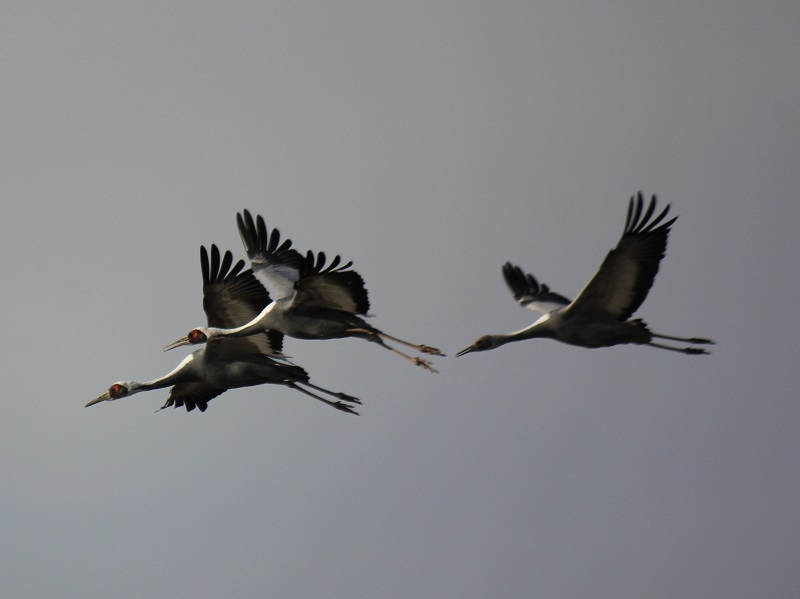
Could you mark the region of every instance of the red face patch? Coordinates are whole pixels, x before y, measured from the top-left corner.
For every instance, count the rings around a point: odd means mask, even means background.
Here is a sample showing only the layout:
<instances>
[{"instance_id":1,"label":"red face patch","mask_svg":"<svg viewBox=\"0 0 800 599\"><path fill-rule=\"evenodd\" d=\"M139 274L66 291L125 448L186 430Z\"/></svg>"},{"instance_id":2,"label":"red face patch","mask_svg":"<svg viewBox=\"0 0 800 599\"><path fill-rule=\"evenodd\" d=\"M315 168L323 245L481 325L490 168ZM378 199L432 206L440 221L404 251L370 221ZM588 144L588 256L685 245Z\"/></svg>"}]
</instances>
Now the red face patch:
<instances>
[{"instance_id":1,"label":"red face patch","mask_svg":"<svg viewBox=\"0 0 800 599\"><path fill-rule=\"evenodd\" d=\"M190 332L188 336L190 343L195 344L204 342L207 338L205 334L201 331L195 329Z\"/></svg>"}]
</instances>

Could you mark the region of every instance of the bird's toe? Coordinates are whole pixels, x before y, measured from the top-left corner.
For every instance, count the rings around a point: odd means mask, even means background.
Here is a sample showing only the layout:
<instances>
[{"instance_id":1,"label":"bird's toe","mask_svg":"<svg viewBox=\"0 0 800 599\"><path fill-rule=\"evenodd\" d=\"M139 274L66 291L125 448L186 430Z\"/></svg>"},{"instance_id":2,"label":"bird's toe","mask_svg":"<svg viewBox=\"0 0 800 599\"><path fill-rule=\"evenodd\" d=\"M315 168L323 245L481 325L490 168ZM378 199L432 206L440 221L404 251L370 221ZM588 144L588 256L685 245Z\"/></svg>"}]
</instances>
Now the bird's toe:
<instances>
[{"instance_id":1,"label":"bird's toe","mask_svg":"<svg viewBox=\"0 0 800 599\"><path fill-rule=\"evenodd\" d=\"M428 354L443 357L446 355L439 350L439 349L429 346L424 345L420 347L420 352Z\"/></svg>"},{"instance_id":2,"label":"bird's toe","mask_svg":"<svg viewBox=\"0 0 800 599\"><path fill-rule=\"evenodd\" d=\"M438 369L437 371L428 360L423 359L419 358L414 358L414 364L434 373L438 373Z\"/></svg>"},{"instance_id":3,"label":"bird's toe","mask_svg":"<svg viewBox=\"0 0 800 599\"><path fill-rule=\"evenodd\" d=\"M337 397L337 398L347 402L353 403L361 405L362 401L356 397L350 396L344 393L338 393L334 395Z\"/></svg>"},{"instance_id":4,"label":"bird's toe","mask_svg":"<svg viewBox=\"0 0 800 599\"><path fill-rule=\"evenodd\" d=\"M342 411L351 414L355 415L359 415L359 413L353 409L350 405L340 402L334 402L333 406Z\"/></svg>"}]
</instances>

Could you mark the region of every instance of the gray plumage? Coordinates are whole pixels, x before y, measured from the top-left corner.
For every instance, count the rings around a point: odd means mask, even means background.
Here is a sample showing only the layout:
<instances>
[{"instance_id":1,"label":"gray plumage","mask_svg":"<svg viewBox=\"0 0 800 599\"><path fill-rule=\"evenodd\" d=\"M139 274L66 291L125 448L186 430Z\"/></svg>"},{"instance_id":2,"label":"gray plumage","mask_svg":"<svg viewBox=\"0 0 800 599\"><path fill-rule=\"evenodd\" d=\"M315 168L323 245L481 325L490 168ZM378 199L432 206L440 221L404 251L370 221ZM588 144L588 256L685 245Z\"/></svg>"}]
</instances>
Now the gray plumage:
<instances>
[{"instance_id":1,"label":"gray plumage","mask_svg":"<svg viewBox=\"0 0 800 599\"><path fill-rule=\"evenodd\" d=\"M401 344L422 353L443 356L438 349L422 344L413 344L388 334L366 322L370 303L363 279L357 272L350 269L352 262L344 263L338 254L328 264L325 253L308 251L305 256L293 249L290 239L282 241L278 229L269 230L261 216L254 218L245 210L237 216L237 225L255 276L273 295L273 301L242 326L232 327L209 326L195 328L186 336L168 345L165 350L188 344L195 344L222 338L240 338L268 330L275 330L294 338L322 340L353 337L373 342L432 372L436 372L428 360L408 355L387 344L386 339Z\"/></svg>"},{"instance_id":2,"label":"gray plumage","mask_svg":"<svg viewBox=\"0 0 800 599\"><path fill-rule=\"evenodd\" d=\"M515 333L483 336L456 355L488 350L510 342L539 337L555 339L569 344L591 348L606 347L626 343L641 344L689 354L708 354L705 349L693 347L678 348L653 342L654 337L693 344L713 344L712 340L701 338L680 338L653 333L641 319L629 319L642 304L652 286L665 252L670 229L678 217L662 223L669 212L669 205L655 217L656 199L654 195L645 210L643 196L641 192L630 199L624 231L616 247L609 252L594 275L573 301L552 291L545 285L509 262L503 266L503 276L513 296L523 307L543 312L543 316L530 326Z\"/></svg>"},{"instance_id":3,"label":"gray plumage","mask_svg":"<svg viewBox=\"0 0 800 599\"><path fill-rule=\"evenodd\" d=\"M276 331L264 331L246 337L213 339L204 347L187 356L172 372L160 378L146 382L124 381L115 383L102 395L88 403L87 407L103 401L115 400L142 391L172 387L163 409L170 406L205 411L209 401L229 389L264 384L279 384L295 389L339 410L356 414L350 404L361 404L358 399L342 393L332 392L310 383L309 376L303 368L286 362L281 352L283 335ZM217 246L211 245L210 257L205 247L201 247L201 268L203 276L203 306L210 326L234 327L250 320L269 303L269 295L250 270L244 270L244 261L240 260L234 266L232 254L227 251L221 259ZM319 396L308 389L321 392L342 401L333 401Z\"/></svg>"}]
</instances>

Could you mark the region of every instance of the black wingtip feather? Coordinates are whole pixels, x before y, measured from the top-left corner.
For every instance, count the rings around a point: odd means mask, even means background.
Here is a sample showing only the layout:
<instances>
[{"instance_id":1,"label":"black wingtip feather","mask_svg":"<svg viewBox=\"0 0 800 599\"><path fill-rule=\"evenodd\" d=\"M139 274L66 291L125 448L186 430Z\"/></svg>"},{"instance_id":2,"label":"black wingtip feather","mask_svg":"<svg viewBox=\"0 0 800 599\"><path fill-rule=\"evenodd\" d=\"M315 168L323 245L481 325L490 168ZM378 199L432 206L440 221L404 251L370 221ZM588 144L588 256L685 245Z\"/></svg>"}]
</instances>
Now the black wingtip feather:
<instances>
[{"instance_id":1,"label":"black wingtip feather","mask_svg":"<svg viewBox=\"0 0 800 599\"><path fill-rule=\"evenodd\" d=\"M340 255L336 255L326 267L327 256L324 251L320 251L315 255L312 250L308 250L306 255L302 262L300 271L302 276L308 276L316 274L320 274L345 271L353 265L352 261L342 264L342 259Z\"/></svg>"},{"instance_id":2,"label":"black wingtip feather","mask_svg":"<svg viewBox=\"0 0 800 599\"><path fill-rule=\"evenodd\" d=\"M208 285L234 278L240 273L245 266L245 262L241 259L233 266L233 254L228 250L221 256L218 247L212 243L209 257L209 253L205 246L201 246L201 268L204 285Z\"/></svg>"},{"instance_id":3,"label":"black wingtip feather","mask_svg":"<svg viewBox=\"0 0 800 599\"><path fill-rule=\"evenodd\" d=\"M632 227L635 227L636 223L638 223L641 215L644 200L641 191L635 196L635 206L634 213L632 219Z\"/></svg>"},{"instance_id":4,"label":"black wingtip feather","mask_svg":"<svg viewBox=\"0 0 800 599\"><path fill-rule=\"evenodd\" d=\"M281 240L280 231L276 228L269 230L264 219L261 215L257 215L255 221L249 211L245 209L237 217L237 225L246 253L251 260L259 259L265 262L280 262L294 266L304 259L300 253L293 249L291 239Z\"/></svg>"},{"instance_id":5,"label":"black wingtip feather","mask_svg":"<svg viewBox=\"0 0 800 599\"><path fill-rule=\"evenodd\" d=\"M340 285L347 288L356 307L354 313L365 315L369 312L370 304L367 291L362 278L356 271L348 270L353 264L351 260L343 264L340 256L336 255L326 267L327 258L324 252L320 252L316 255L310 249L299 265L299 269L301 281L305 278L322 275L338 281Z\"/></svg>"},{"instance_id":6,"label":"black wingtip feather","mask_svg":"<svg viewBox=\"0 0 800 599\"><path fill-rule=\"evenodd\" d=\"M257 248L271 253L277 244L277 240L279 239L279 233L276 229L271 237L268 233L265 221L261 215L256 216L256 224L257 228L256 235L256 244Z\"/></svg>"},{"instance_id":7,"label":"black wingtip feather","mask_svg":"<svg viewBox=\"0 0 800 599\"><path fill-rule=\"evenodd\" d=\"M209 273L209 279L212 281L216 281L219 270L220 260L220 256L218 247L214 244L212 244L211 249L211 261Z\"/></svg>"},{"instance_id":8,"label":"black wingtip feather","mask_svg":"<svg viewBox=\"0 0 800 599\"><path fill-rule=\"evenodd\" d=\"M657 205L657 195L652 195L644 215L642 211L644 200L643 194L640 190L630 201L625 231L619 243L618 248L626 247L630 244L638 244L642 269L638 276L628 308L621 316L622 319L630 318L642 304L652 286L659 269L660 263L666 253L666 248L671 227L678 217L674 217L664 223L671 207L670 203L654 218Z\"/></svg>"},{"instance_id":9,"label":"black wingtip feather","mask_svg":"<svg viewBox=\"0 0 800 599\"><path fill-rule=\"evenodd\" d=\"M669 203L655 218L651 217L654 213L657 205L657 195L652 196L644 214L642 214L644 206L644 198L641 190L637 195L631 197L624 231L624 235L632 235L645 234L655 230L661 224L661 228L668 228L677 220L677 216L662 225L661 223L668 214L671 207Z\"/></svg>"},{"instance_id":10,"label":"black wingtip feather","mask_svg":"<svg viewBox=\"0 0 800 599\"><path fill-rule=\"evenodd\" d=\"M515 300L524 306L536 301L561 302L568 305L569 300L560 294L551 291L548 285L541 283L530 273L526 273L519 267L507 261L502 267L502 271L505 281Z\"/></svg>"},{"instance_id":11,"label":"black wingtip feather","mask_svg":"<svg viewBox=\"0 0 800 599\"><path fill-rule=\"evenodd\" d=\"M203 280L204 285L209 284L209 259L207 250L205 246L201 246L200 250L201 264L201 269Z\"/></svg>"},{"instance_id":12,"label":"black wingtip feather","mask_svg":"<svg viewBox=\"0 0 800 599\"><path fill-rule=\"evenodd\" d=\"M249 211L245 209L241 214L237 213L237 227L239 231L244 248L249 257L254 249L253 244L253 237L251 233L254 227L252 217Z\"/></svg>"},{"instance_id":13,"label":"black wingtip feather","mask_svg":"<svg viewBox=\"0 0 800 599\"><path fill-rule=\"evenodd\" d=\"M653 195L651 200L644 215L641 220L644 224L648 221L652 215L655 209L657 200L655 195ZM641 191L640 196L641 198Z\"/></svg>"},{"instance_id":14,"label":"black wingtip feather","mask_svg":"<svg viewBox=\"0 0 800 599\"><path fill-rule=\"evenodd\" d=\"M283 343L284 335L282 332L270 329L266 331L267 336L269 340L270 347L275 354L282 354L283 350Z\"/></svg>"},{"instance_id":15,"label":"black wingtip feather","mask_svg":"<svg viewBox=\"0 0 800 599\"><path fill-rule=\"evenodd\" d=\"M231 270L228 276L232 278L237 276L244 268L245 264L244 260L239 260L234 266Z\"/></svg>"},{"instance_id":16,"label":"black wingtip feather","mask_svg":"<svg viewBox=\"0 0 800 599\"><path fill-rule=\"evenodd\" d=\"M230 251L226 251L223 257L222 263L219 268L219 273L226 273L231 266L233 261L233 257Z\"/></svg>"}]
</instances>

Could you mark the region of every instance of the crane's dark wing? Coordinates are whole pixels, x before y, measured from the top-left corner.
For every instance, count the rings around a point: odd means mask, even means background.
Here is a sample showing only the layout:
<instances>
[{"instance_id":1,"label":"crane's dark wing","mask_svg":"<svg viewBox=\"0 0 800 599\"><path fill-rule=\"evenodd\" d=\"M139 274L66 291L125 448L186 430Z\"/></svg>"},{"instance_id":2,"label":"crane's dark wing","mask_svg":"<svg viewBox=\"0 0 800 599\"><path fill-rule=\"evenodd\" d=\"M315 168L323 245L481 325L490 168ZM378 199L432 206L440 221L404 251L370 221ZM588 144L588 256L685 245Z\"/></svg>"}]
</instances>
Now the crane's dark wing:
<instances>
[{"instance_id":1,"label":"crane's dark wing","mask_svg":"<svg viewBox=\"0 0 800 599\"><path fill-rule=\"evenodd\" d=\"M276 300L290 296L294 291L294 285L300 277L299 271L303 258L301 254L291 247L292 241L286 238L281 244L279 231L273 228L271 232L267 229L264 219L260 215L256 217L255 221L248 210L244 210L241 214L237 213L237 223L241 238L255 274L258 279L269 291Z\"/></svg>"},{"instance_id":2,"label":"crane's dark wing","mask_svg":"<svg viewBox=\"0 0 800 599\"><path fill-rule=\"evenodd\" d=\"M522 307L543 313L547 313L565 306L571 301L559 294L551 291L546 284L541 284L530 274L525 274L519 267L507 262L502 267L503 277L514 298Z\"/></svg>"},{"instance_id":3,"label":"crane's dark wing","mask_svg":"<svg viewBox=\"0 0 800 599\"><path fill-rule=\"evenodd\" d=\"M210 257L205 247L201 247L201 267L203 278L203 305L207 318L208 326L225 329L238 327L251 321L271 302L268 293L255 277L251 269L243 270L245 261L239 260L234 266L231 252L227 250L222 258L216 245L211 245ZM207 345L206 352L224 352L226 356L250 354L262 354L270 356L281 356L283 334L276 331L267 331L241 338L225 337L212 339Z\"/></svg>"},{"instance_id":4,"label":"crane's dark wing","mask_svg":"<svg viewBox=\"0 0 800 599\"><path fill-rule=\"evenodd\" d=\"M177 384L172 388L166 402L160 409L164 409L171 406L177 408L185 406L187 411L190 412L196 408L203 412L207 409L208 402L215 397L225 392L227 390L209 386L201 382L186 382Z\"/></svg>"},{"instance_id":5,"label":"crane's dark wing","mask_svg":"<svg viewBox=\"0 0 800 599\"><path fill-rule=\"evenodd\" d=\"M661 261L665 255L670 228L677 217L661 224L670 209L669 205L657 216L652 219L656 206L656 196L653 196L643 215L644 201L641 191L630 200L624 232L615 248L608 253L598 270L569 307L568 312L596 313L626 320L640 307L652 286Z\"/></svg>"},{"instance_id":6,"label":"crane's dark wing","mask_svg":"<svg viewBox=\"0 0 800 599\"><path fill-rule=\"evenodd\" d=\"M352 314L366 315L369 310L368 294L361 277L356 271L348 270L352 263L341 264L342 260L337 254L329 265L325 266L326 258L324 252L320 252L315 256L310 250L301 264L300 277L295 286L295 294L290 305L290 310L309 311L317 309L337 310Z\"/></svg>"}]
</instances>

